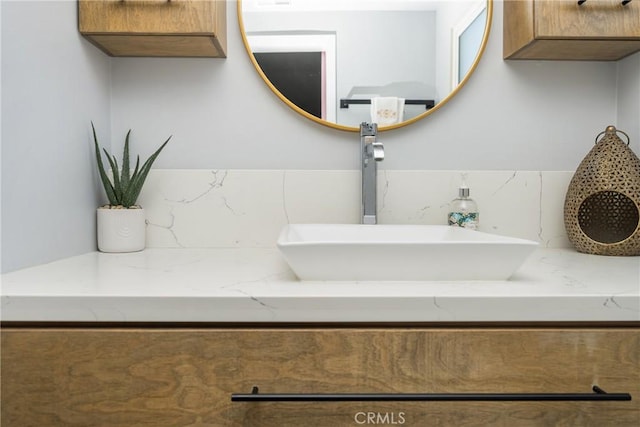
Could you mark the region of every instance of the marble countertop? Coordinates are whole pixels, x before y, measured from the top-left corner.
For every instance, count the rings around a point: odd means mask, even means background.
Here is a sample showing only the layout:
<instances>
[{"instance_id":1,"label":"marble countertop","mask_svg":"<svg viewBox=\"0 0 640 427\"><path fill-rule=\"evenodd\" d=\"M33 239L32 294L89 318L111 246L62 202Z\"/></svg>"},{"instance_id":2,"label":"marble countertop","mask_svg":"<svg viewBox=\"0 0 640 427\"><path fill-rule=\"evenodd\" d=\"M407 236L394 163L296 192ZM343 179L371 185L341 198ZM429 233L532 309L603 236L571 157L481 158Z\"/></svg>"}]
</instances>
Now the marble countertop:
<instances>
[{"instance_id":1,"label":"marble countertop","mask_svg":"<svg viewBox=\"0 0 640 427\"><path fill-rule=\"evenodd\" d=\"M298 282L276 248L192 249L152 249L137 253L120 254L90 253L2 275L0 319L4 321L126 322L477 322L640 321L640 257L607 257L581 254L568 249L538 249L509 281L493 282Z\"/></svg>"}]
</instances>

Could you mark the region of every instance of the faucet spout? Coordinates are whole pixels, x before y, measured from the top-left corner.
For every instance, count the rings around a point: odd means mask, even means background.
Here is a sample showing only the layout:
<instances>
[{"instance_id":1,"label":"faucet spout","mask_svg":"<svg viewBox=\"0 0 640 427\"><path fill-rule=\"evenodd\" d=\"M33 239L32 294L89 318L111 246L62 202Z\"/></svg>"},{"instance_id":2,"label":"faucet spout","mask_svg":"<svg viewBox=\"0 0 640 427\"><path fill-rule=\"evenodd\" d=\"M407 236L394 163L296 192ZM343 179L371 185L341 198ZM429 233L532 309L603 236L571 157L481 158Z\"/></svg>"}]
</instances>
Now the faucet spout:
<instances>
[{"instance_id":1,"label":"faucet spout","mask_svg":"<svg viewBox=\"0 0 640 427\"><path fill-rule=\"evenodd\" d=\"M361 224L377 224L377 162L384 160L384 148L383 144L377 141L377 123L362 123L360 127L361 153L361 178L362 182L361 197L362 201L361 218Z\"/></svg>"}]
</instances>

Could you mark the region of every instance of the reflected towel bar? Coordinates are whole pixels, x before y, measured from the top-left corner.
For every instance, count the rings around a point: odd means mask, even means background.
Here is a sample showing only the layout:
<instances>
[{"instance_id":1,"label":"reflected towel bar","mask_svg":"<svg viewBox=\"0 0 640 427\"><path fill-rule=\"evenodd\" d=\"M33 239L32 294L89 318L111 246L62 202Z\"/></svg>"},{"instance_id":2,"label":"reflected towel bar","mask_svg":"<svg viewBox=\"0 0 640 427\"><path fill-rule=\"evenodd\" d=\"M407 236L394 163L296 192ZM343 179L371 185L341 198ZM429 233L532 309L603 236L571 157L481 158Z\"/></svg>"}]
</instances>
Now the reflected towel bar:
<instances>
[{"instance_id":1,"label":"reflected towel bar","mask_svg":"<svg viewBox=\"0 0 640 427\"><path fill-rule=\"evenodd\" d=\"M371 99L340 99L340 108L349 108L349 105L355 104L362 105L371 104ZM406 105L425 105L425 109L429 109L433 108L435 104L434 100L407 99L406 99L404 103Z\"/></svg>"},{"instance_id":2,"label":"reflected towel bar","mask_svg":"<svg viewBox=\"0 0 640 427\"><path fill-rule=\"evenodd\" d=\"M231 395L231 402L368 402L421 401L630 401L632 396L628 393L607 393L596 385L592 387L593 393L446 393L442 394L424 393L338 393L333 394L315 393L306 394L286 393L260 394L258 387L254 386L250 394L235 393Z\"/></svg>"}]
</instances>

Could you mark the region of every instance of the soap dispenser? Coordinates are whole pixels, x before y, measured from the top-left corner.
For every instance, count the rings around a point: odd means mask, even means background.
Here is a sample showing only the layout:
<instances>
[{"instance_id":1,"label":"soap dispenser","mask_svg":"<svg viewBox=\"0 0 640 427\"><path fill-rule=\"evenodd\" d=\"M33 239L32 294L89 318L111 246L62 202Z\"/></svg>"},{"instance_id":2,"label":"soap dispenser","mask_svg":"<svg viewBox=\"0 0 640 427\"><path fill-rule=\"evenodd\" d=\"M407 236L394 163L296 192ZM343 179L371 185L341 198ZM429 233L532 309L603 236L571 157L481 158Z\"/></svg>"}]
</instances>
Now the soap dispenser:
<instances>
[{"instance_id":1,"label":"soap dispenser","mask_svg":"<svg viewBox=\"0 0 640 427\"><path fill-rule=\"evenodd\" d=\"M458 197L450 203L450 210L448 216L448 225L453 226L457 226L469 229L476 230L479 224L479 215L477 203L469 197L470 195L470 191L463 178L463 181L458 190Z\"/></svg>"}]
</instances>

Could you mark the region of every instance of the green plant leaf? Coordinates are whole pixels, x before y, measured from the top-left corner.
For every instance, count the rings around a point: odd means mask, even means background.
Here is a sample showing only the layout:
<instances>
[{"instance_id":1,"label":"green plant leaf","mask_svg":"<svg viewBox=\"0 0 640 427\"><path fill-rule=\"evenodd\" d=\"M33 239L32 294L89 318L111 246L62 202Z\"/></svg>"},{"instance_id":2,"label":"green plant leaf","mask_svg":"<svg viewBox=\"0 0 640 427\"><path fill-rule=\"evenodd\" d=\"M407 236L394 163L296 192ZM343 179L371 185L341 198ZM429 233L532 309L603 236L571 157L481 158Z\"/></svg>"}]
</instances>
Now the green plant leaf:
<instances>
[{"instance_id":1,"label":"green plant leaf","mask_svg":"<svg viewBox=\"0 0 640 427\"><path fill-rule=\"evenodd\" d=\"M143 186L147 176L150 170L152 165L162 150L170 140L172 137L171 135L145 162L139 172L135 174L135 177L132 177L131 184L124 199L131 203L131 206L135 204Z\"/></svg>"},{"instance_id":2,"label":"green plant leaf","mask_svg":"<svg viewBox=\"0 0 640 427\"><path fill-rule=\"evenodd\" d=\"M126 135L124 148L122 160L122 165L121 184L124 192L128 188L130 181L130 173L129 150L129 141L131 130L129 130Z\"/></svg>"},{"instance_id":3,"label":"green plant leaf","mask_svg":"<svg viewBox=\"0 0 640 427\"><path fill-rule=\"evenodd\" d=\"M139 169L140 158L141 157L137 156L136 163L133 174L131 176L129 184L123 196L123 203L127 204L128 206L132 206L136 204L137 196L133 193L135 193L134 187L138 181Z\"/></svg>"},{"instance_id":4,"label":"green plant leaf","mask_svg":"<svg viewBox=\"0 0 640 427\"><path fill-rule=\"evenodd\" d=\"M106 194L110 204L117 204L114 188L108 177L103 164L101 156L100 149L94 125L91 123L93 132L96 160L100 177Z\"/></svg>"},{"instance_id":5,"label":"green plant leaf","mask_svg":"<svg viewBox=\"0 0 640 427\"><path fill-rule=\"evenodd\" d=\"M126 135L122 163L122 170L120 171L116 157L109 154L106 149L102 149L108 160L113 174L113 181L110 180L105 170L96 134L95 128L92 121L92 125L97 162L101 180L108 198L111 205L121 205L127 209L135 205L144 183L152 165L162 150L172 137L170 136L147 160L140 168L140 157L137 155L135 168L132 174L130 170L129 149L130 129Z\"/></svg>"},{"instance_id":6,"label":"green plant leaf","mask_svg":"<svg viewBox=\"0 0 640 427\"><path fill-rule=\"evenodd\" d=\"M119 177L117 161L115 157L110 156L106 149L103 149L106 155L111 167L113 179L113 186L115 195L116 205L120 205L122 200L122 189Z\"/></svg>"},{"instance_id":7,"label":"green plant leaf","mask_svg":"<svg viewBox=\"0 0 640 427\"><path fill-rule=\"evenodd\" d=\"M139 167L140 159L139 154L136 159L136 165L134 169L134 171L131 177L132 180L139 172Z\"/></svg>"}]
</instances>

